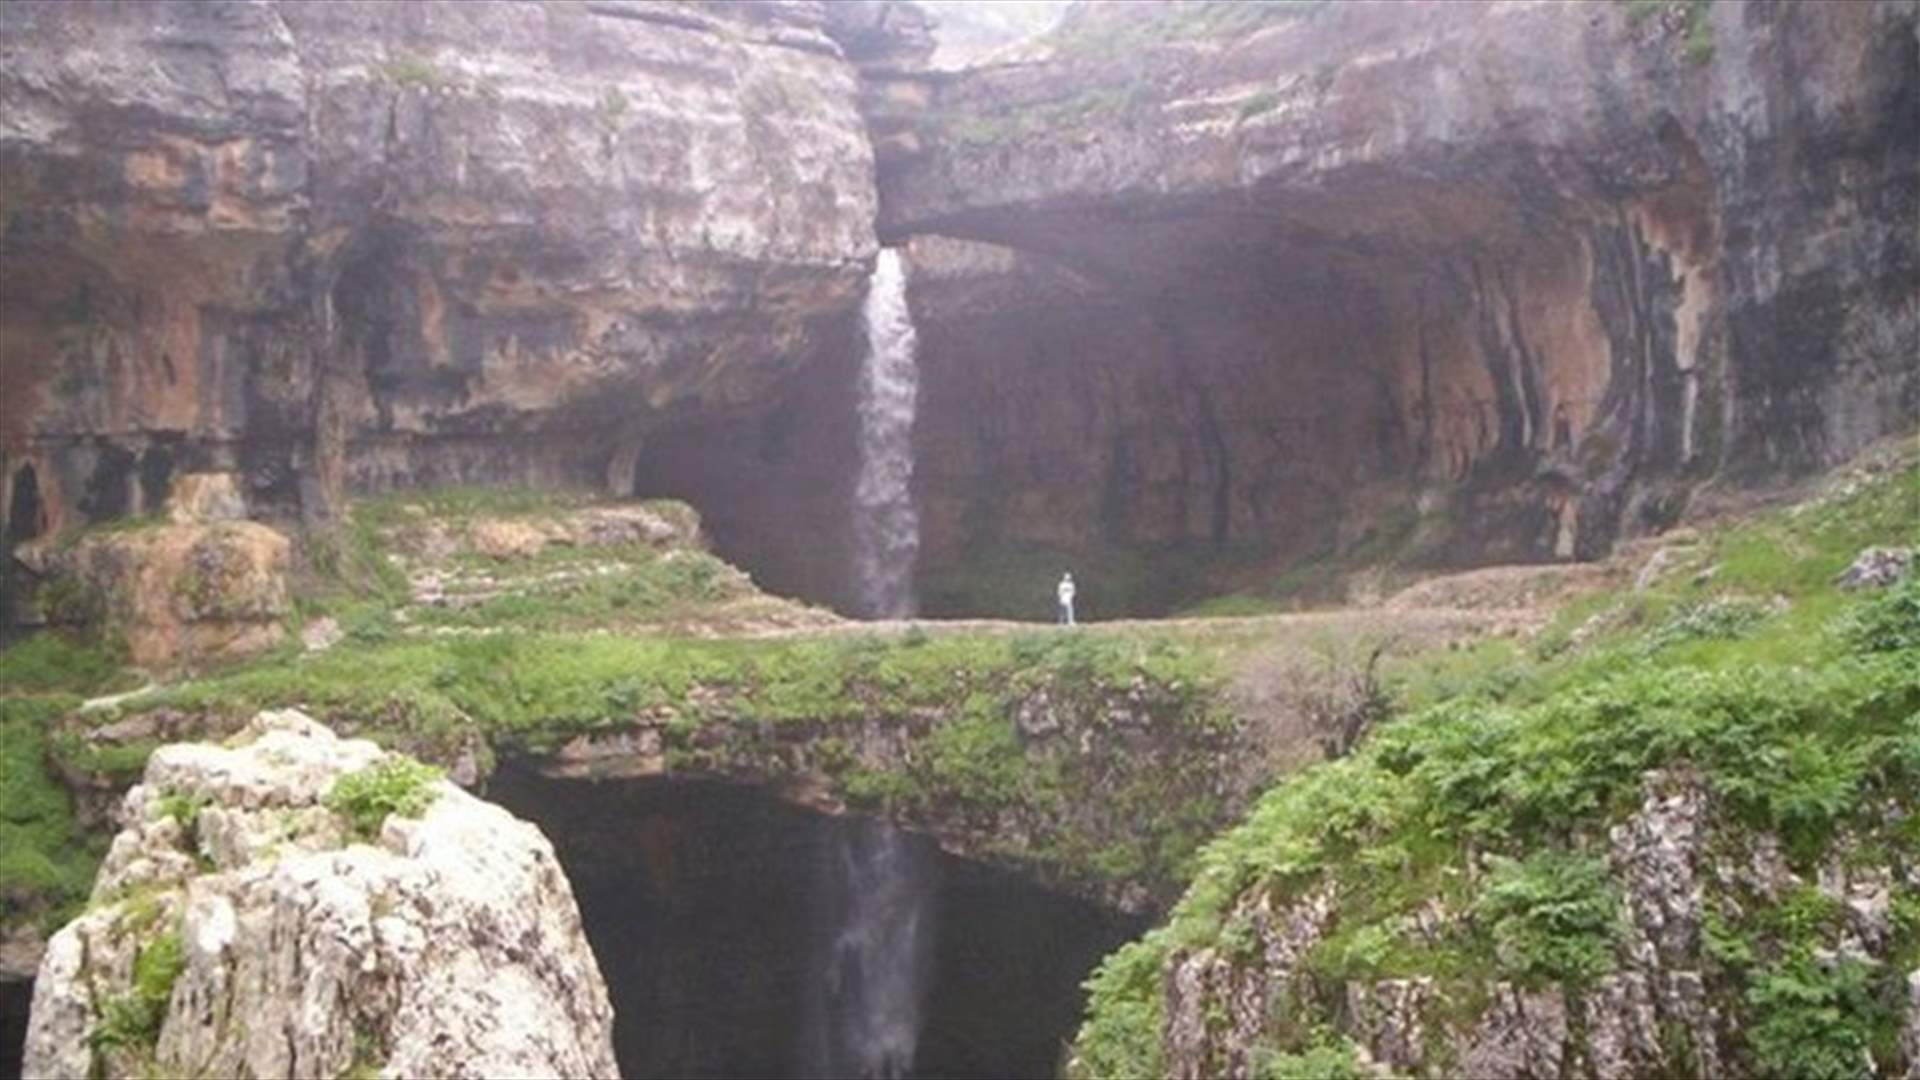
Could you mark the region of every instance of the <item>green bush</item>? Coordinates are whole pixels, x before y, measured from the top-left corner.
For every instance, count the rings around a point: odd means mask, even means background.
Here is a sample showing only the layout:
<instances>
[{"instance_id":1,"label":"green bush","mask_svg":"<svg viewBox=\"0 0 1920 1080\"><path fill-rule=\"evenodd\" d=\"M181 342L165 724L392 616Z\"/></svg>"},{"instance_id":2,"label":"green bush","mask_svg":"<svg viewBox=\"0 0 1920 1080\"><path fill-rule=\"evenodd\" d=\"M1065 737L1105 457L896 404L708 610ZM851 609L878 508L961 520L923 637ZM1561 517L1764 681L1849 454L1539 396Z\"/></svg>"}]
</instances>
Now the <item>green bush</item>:
<instances>
[{"instance_id":1,"label":"green bush","mask_svg":"<svg viewBox=\"0 0 1920 1080\"><path fill-rule=\"evenodd\" d=\"M1356 1047L1352 1042L1325 1029L1317 1029L1305 1048L1294 1053L1263 1047L1257 1052L1253 1064L1254 1080L1373 1080L1377 1075L1373 1070L1362 1066Z\"/></svg>"},{"instance_id":2,"label":"green bush","mask_svg":"<svg viewBox=\"0 0 1920 1080\"><path fill-rule=\"evenodd\" d=\"M1899 582L1851 608L1835 621L1835 631L1849 647L1860 652L1888 652L1920 649L1920 570L1908 574Z\"/></svg>"},{"instance_id":3,"label":"green bush","mask_svg":"<svg viewBox=\"0 0 1920 1080\"><path fill-rule=\"evenodd\" d=\"M439 796L435 786L442 778L442 771L401 755L390 755L377 763L339 778L323 799L327 807L347 820L355 835L370 840L376 837L389 814L419 818Z\"/></svg>"},{"instance_id":4,"label":"green bush","mask_svg":"<svg viewBox=\"0 0 1920 1080\"><path fill-rule=\"evenodd\" d=\"M1612 947L1619 919L1619 901L1602 859L1546 850L1523 860L1491 858L1492 871L1475 908L1475 917L1487 920L1502 966L1524 979L1587 983L1612 968Z\"/></svg>"},{"instance_id":5,"label":"green bush","mask_svg":"<svg viewBox=\"0 0 1920 1080\"><path fill-rule=\"evenodd\" d=\"M1682 605L1646 638L1644 651L1651 653L1685 642L1700 640L1734 640L1746 637L1771 615L1765 606L1746 600L1723 598Z\"/></svg>"},{"instance_id":6,"label":"green bush","mask_svg":"<svg viewBox=\"0 0 1920 1080\"><path fill-rule=\"evenodd\" d=\"M1824 965L1801 953L1760 975L1746 993L1746 1002L1754 1016L1746 1032L1756 1062L1765 1075L1813 1080L1850 1080L1874 1074L1869 1051L1875 1030L1887 1023L1887 1011L1874 997L1867 968L1855 960L1840 959Z\"/></svg>"},{"instance_id":7,"label":"green bush","mask_svg":"<svg viewBox=\"0 0 1920 1080\"><path fill-rule=\"evenodd\" d=\"M1163 934L1156 932L1109 955L1083 985L1088 995L1088 1018L1078 1037L1068 1074L1076 1080L1103 1080L1124 1077L1154 1077L1164 1075L1160 1043L1161 1015L1160 973L1164 949Z\"/></svg>"}]
</instances>

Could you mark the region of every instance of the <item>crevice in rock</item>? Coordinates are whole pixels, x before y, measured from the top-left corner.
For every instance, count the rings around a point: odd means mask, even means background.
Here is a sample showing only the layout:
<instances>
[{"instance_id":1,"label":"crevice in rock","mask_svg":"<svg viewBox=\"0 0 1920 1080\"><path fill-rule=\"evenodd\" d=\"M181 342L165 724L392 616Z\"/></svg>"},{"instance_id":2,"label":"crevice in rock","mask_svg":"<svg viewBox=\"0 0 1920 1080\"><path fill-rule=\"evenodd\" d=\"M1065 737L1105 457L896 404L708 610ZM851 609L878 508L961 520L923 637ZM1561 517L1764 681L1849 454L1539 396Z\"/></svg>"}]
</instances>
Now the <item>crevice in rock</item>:
<instances>
[{"instance_id":1,"label":"crevice in rock","mask_svg":"<svg viewBox=\"0 0 1920 1080\"><path fill-rule=\"evenodd\" d=\"M22 1071L28 1016L34 985L32 981L0 980L0 1077L17 1077L22 1075Z\"/></svg>"}]
</instances>

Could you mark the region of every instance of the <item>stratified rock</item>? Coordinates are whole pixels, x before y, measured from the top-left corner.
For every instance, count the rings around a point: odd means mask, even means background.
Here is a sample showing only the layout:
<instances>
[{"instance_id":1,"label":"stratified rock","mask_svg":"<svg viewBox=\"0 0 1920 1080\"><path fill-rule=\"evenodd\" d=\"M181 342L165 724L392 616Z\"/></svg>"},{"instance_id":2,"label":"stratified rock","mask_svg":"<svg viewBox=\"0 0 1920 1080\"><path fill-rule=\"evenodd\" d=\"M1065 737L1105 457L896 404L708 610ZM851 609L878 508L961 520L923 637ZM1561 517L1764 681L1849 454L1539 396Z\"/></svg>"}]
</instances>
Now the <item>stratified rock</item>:
<instances>
[{"instance_id":1,"label":"stratified rock","mask_svg":"<svg viewBox=\"0 0 1920 1080\"><path fill-rule=\"evenodd\" d=\"M920 325L923 561L936 568L994 544L1082 552L1263 547L1281 562L1333 551L1397 549L1431 561L1540 561L1597 556L1617 537L1667 528L1703 478L1732 486L1827 466L1908 425L1920 406L1916 288L1916 7L1905 0L1841 4L1163 3L1083 4L1023 60L924 77L913 152L880 157L881 236L912 238L913 302ZM959 240L999 252L996 260L953 250Z\"/></svg>"},{"instance_id":2,"label":"stratified rock","mask_svg":"<svg viewBox=\"0 0 1920 1080\"><path fill-rule=\"evenodd\" d=\"M374 842L359 842L323 799L342 776L396 759L365 740L342 740L296 711L258 715L231 747L181 743L158 749L121 808L122 826L102 867L89 911L53 937L39 972L26 1048L26 1073L46 1077L165 1075L332 1077L357 1069L390 1077L614 1076L610 1006L566 879L540 831L442 781L430 781L432 801L418 818L387 816ZM155 1008L145 1026L135 1022L143 997Z\"/></svg>"},{"instance_id":3,"label":"stratified rock","mask_svg":"<svg viewBox=\"0 0 1920 1080\"><path fill-rule=\"evenodd\" d=\"M230 472L188 473L173 478L166 502L167 517L173 524L187 524L245 520L248 516L239 476Z\"/></svg>"},{"instance_id":4,"label":"stratified rock","mask_svg":"<svg viewBox=\"0 0 1920 1080\"><path fill-rule=\"evenodd\" d=\"M1459 1074L1491 1080L1518 1080L1522 1078L1559 1076L1567 1031L1566 999L1558 987L1537 991L1521 991L1504 982L1493 987L1492 1000L1473 1028L1457 1041L1455 1048Z\"/></svg>"},{"instance_id":5,"label":"stratified rock","mask_svg":"<svg viewBox=\"0 0 1920 1080\"><path fill-rule=\"evenodd\" d=\"M850 333L875 245L872 152L855 104L856 78L813 3L717 4L646 0L563 3L9 3L0 44L0 181L8 192L5 261L35 268L7 289L8 381L0 428L10 475L30 466L47 529L157 508L174 473L240 471L250 503L277 510L327 508L342 487L628 477L642 438L669 413L752 406L822 349L836 353Z\"/></svg>"},{"instance_id":6,"label":"stratified rock","mask_svg":"<svg viewBox=\"0 0 1920 1080\"><path fill-rule=\"evenodd\" d=\"M248 655L278 643L284 636L283 618L290 609L286 582L291 544L286 534L252 521L227 521L214 524L165 524L89 533L72 542L57 538L35 543L16 554L39 580L35 595L40 620L49 625L110 626L122 634L133 664L162 669Z\"/></svg>"}]
</instances>

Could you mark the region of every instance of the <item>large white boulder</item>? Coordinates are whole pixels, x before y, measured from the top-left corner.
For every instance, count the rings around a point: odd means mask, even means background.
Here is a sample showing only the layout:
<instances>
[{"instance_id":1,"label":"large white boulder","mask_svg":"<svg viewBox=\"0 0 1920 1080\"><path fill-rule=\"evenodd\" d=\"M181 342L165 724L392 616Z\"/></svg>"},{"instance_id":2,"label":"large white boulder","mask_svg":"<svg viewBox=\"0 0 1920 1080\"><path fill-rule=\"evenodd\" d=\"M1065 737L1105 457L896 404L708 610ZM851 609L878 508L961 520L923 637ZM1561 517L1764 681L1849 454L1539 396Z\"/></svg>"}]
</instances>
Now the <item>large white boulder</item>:
<instances>
[{"instance_id":1,"label":"large white boulder","mask_svg":"<svg viewBox=\"0 0 1920 1080\"><path fill-rule=\"evenodd\" d=\"M422 789L431 800L416 817L388 814L367 841L324 798L343 775L402 761L364 740L343 740L299 712L261 713L231 745L179 744L158 749L122 806L122 821L86 912L52 938L38 974L26 1047L26 1075L52 1077L163 1075L286 1077L617 1077L611 1042L612 1011L570 889L549 843L536 828L442 780L428 780Z\"/></svg>"}]
</instances>

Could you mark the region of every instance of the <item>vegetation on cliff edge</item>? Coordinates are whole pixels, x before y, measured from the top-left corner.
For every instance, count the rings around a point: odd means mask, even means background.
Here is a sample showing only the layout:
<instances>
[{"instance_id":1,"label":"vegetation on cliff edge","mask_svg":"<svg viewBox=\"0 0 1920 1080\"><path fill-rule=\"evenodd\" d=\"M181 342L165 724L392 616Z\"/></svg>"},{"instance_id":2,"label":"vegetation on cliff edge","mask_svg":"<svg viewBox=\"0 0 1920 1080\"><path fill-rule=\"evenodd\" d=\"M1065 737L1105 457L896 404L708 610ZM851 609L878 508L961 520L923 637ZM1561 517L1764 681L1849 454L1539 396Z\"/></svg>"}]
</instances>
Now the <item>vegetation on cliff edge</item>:
<instances>
[{"instance_id":1,"label":"vegetation on cliff edge","mask_svg":"<svg viewBox=\"0 0 1920 1080\"><path fill-rule=\"evenodd\" d=\"M1195 881L1165 924L1107 959L1089 983L1090 1009L1076 1045L1074 1073L1086 1076L1162 1075L1163 974L1171 962L1205 948L1236 957L1252 937L1244 918L1262 896L1277 910L1319 888L1336 893L1333 922L1302 963L1303 987L1264 1026L1268 1057L1309 1053L1337 1021L1344 984L1386 978L1433 977L1441 1014L1425 1017L1429 1032L1471 1019L1496 981L1565 987L1574 996L1615 965L1622 924L1619 883L1606 862L1608 830L1639 806L1652 771L1698 776L1712 804L1709 847L1740 861L1775 836L1789 865L1806 879L1819 867L1920 864L1920 579L1869 594L1842 594L1832 579L1863 546L1920 541L1920 469L1863 479L1805 506L1712 533L1651 588L1577 601L1531 651L1502 642L1402 670L1404 713L1348 758L1313 768L1262 796L1246 822L1205 847ZM1768 1075L1856 1075L1867 1053L1890 1061L1905 972L1920 963L1920 904L1896 898L1882 965L1845 962L1843 906L1809 885L1774 896L1708 886L1702 967L1711 993L1745 1034L1745 1068Z\"/></svg>"}]
</instances>

